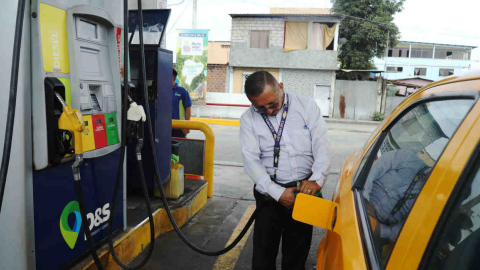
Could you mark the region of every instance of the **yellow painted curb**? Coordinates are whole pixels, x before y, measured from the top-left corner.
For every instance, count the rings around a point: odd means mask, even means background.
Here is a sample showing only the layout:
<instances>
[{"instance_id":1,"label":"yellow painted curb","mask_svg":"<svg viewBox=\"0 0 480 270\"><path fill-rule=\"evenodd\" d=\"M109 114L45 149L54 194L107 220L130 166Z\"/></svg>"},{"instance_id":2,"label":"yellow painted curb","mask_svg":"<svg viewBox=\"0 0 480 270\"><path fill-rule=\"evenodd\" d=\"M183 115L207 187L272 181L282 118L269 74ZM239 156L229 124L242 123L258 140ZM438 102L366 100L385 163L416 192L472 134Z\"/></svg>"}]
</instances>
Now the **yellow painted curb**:
<instances>
[{"instance_id":1,"label":"yellow painted curb","mask_svg":"<svg viewBox=\"0 0 480 270\"><path fill-rule=\"evenodd\" d=\"M146 249L150 242L150 225L147 219L134 228L130 229L126 235L122 237L114 243L115 251L122 262L128 263L145 249ZM183 225L207 203L207 185L204 185L197 195L183 207L176 209L172 211L175 220L179 227ZM173 230L173 228L164 209L159 209L154 213L155 237L157 237L161 234ZM116 270L121 269L113 259L108 249L99 254L100 260L105 270ZM93 270L97 269L92 259L85 267L79 268L85 270Z\"/></svg>"},{"instance_id":2,"label":"yellow painted curb","mask_svg":"<svg viewBox=\"0 0 480 270\"><path fill-rule=\"evenodd\" d=\"M189 120L196 121L200 121L209 124L218 125L235 126L239 126L239 121L237 120L231 120L217 119L199 118L192 118Z\"/></svg>"}]
</instances>

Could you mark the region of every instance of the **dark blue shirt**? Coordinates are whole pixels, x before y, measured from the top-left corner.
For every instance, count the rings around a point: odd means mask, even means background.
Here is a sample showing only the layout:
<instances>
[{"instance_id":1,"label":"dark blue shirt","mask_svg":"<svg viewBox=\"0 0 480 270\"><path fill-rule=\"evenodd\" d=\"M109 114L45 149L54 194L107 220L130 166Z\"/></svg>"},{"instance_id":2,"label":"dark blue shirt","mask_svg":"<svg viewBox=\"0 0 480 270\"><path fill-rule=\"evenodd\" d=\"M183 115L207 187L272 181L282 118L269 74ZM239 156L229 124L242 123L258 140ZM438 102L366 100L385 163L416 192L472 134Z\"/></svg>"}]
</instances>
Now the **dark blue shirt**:
<instances>
[{"instance_id":1,"label":"dark blue shirt","mask_svg":"<svg viewBox=\"0 0 480 270\"><path fill-rule=\"evenodd\" d=\"M192 107L192 103L188 92L185 88L181 87L176 84L174 88L173 87L172 100L172 119L185 120L186 107L187 108Z\"/></svg>"}]
</instances>

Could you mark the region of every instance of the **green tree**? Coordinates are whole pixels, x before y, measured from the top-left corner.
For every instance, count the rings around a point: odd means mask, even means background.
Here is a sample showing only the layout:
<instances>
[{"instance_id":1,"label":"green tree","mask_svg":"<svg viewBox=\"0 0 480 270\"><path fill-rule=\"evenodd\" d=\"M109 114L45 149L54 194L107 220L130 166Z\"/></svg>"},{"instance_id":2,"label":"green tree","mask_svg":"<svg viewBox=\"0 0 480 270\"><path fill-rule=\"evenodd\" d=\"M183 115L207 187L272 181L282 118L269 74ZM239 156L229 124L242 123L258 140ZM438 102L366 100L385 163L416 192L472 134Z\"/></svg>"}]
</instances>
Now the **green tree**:
<instances>
[{"instance_id":1,"label":"green tree","mask_svg":"<svg viewBox=\"0 0 480 270\"><path fill-rule=\"evenodd\" d=\"M344 16L339 31L340 38L347 38L347 43L342 45L340 49L339 58L341 68L346 69L371 69L373 66L372 59L375 57L384 58L388 40L388 47L392 48L398 43L399 35L398 27L394 24L393 19L394 14L402 11L404 0L332 0L334 13ZM351 73L338 73L342 77L364 77L369 74Z\"/></svg>"}]
</instances>

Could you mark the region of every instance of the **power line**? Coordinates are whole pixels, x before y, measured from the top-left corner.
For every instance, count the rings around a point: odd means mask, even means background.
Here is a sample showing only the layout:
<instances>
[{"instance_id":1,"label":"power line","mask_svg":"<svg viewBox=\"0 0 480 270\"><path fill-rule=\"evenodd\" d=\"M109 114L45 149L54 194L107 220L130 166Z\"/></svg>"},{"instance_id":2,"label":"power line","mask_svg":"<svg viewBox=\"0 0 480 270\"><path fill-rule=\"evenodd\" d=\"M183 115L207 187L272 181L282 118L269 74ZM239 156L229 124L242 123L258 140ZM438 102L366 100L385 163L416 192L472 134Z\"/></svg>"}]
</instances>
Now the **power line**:
<instances>
[{"instance_id":1,"label":"power line","mask_svg":"<svg viewBox=\"0 0 480 270\"><path fill-rule=\"evenodd\" d=\"M190 2L190 0L188 0L188 1L180 15L176 20L170 29L170 30L167 31L167 36L169 33L174 27L178 21L182 16L184 12L185 12Z\"/></svg>"}]
</instances>

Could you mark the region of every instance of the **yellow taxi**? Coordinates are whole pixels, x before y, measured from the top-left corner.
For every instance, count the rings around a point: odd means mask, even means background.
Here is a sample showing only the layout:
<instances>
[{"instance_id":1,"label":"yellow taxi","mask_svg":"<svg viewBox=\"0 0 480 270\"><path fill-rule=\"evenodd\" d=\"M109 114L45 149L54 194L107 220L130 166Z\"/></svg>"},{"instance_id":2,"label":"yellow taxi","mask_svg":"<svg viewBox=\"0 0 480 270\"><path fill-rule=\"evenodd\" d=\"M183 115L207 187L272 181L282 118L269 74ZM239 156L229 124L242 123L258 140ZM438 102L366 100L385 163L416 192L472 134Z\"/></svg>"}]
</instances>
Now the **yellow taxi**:
<instances>
[{"instance_id":1,"label":"yellow taxi","mask_svg":"<svg viewBox=\"0 0 480 270\"><path fill-rule=\"evenodd\" d=\"M480 269L480 101L480 71L450 77L429 85L417 91L398 105L366 142L364 148L350 155L344 162L337 181L332 202L300 193L296 199L293 216L296 220L328 229L317 251L317 270L409 269L446 270Z\"/></svg>"}]
</instances>

